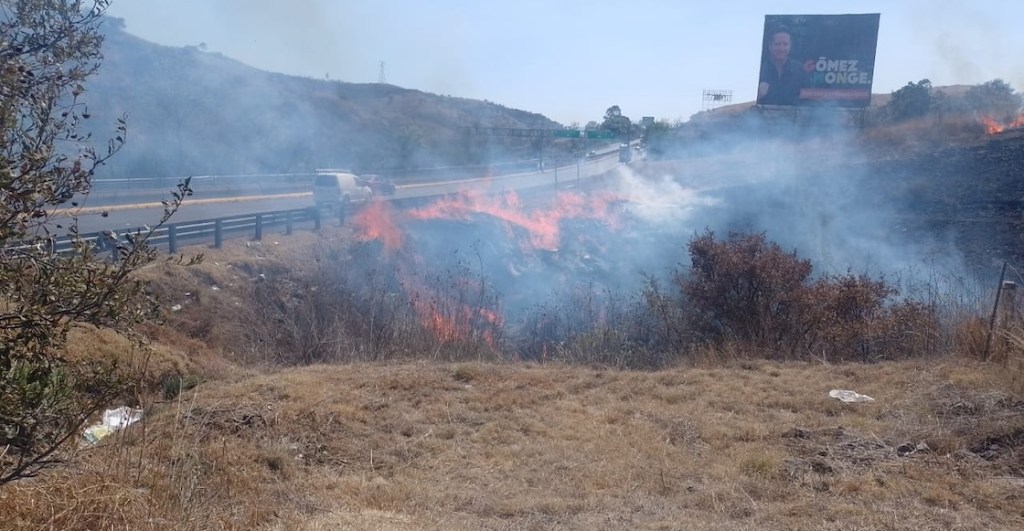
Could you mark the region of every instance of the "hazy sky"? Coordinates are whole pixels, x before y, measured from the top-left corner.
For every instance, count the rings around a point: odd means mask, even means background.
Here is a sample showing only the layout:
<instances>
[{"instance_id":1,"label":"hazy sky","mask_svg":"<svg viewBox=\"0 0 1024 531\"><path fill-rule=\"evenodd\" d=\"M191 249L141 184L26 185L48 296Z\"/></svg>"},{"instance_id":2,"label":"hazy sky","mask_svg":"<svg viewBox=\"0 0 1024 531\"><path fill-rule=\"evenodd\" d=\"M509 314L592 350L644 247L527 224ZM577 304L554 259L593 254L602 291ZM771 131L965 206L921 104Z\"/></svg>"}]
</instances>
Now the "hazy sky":
<instances>
[{"instance_id":1,"label":"hazy sky","mask_svg":"<svg viewBox=\"0 0 1024 531\"><path fill-rule=\"evenodd\" d=\"M382 60L387 83L434 93L486 100L545 115L564 124L601 119L609 105L619 105L624 114L636 120L645 115L672 120L684 119L701 110L703 89L732 89L735 102L754 100L765 14L881 13L873 92L886 93L926 77L936 85L974 84L1000 77L1024 91L1024 30L1024 2L1013 0L772 1L588 0L114 0L108 14L125 19L128 32L153 42L174 46L199 45L263 70L360 83L377 81Z\"/></svg>"}]
</instances>

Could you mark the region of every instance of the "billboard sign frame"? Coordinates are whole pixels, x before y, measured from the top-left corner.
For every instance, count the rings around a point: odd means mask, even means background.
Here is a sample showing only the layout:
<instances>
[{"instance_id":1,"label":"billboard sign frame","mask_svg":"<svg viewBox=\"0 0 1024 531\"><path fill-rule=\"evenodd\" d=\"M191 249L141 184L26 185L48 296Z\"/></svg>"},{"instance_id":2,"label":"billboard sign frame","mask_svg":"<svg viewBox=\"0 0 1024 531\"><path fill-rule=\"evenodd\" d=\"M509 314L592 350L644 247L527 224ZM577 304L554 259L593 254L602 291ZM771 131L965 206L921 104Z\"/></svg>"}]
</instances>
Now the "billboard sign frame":
<instances>
[{"instance_id":1,"label":"billboard sign frame","mask_svg":"<svg viewBox=\"0 0 1024 531\"><path fill-rule=\"evenodd\" d=\"M757 103L761 105L867 107L870 103L875 64L880 13L868 14L816 15L765 15L765 22L757 96Z\"/></svg>"}]
</instances>

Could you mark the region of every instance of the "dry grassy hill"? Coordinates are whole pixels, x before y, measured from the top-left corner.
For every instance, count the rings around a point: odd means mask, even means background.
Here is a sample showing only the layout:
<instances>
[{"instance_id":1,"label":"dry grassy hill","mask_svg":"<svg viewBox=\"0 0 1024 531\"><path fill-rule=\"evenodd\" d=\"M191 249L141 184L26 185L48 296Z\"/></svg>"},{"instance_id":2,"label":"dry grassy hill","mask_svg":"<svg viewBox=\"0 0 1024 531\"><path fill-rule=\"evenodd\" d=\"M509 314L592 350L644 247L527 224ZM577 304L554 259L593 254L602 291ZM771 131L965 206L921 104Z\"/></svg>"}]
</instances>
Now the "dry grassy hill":
<instances>
[{"instance_id":1,"label":"dry grassy hill","mask_svg":"<svg viewBox=\"0 0 1024 531\"><path fill-rule=\"evenodd\" d=\"M1024 523L1024 408L1022 376L1016 358L984 363L956 351L913 360L878 363L778 362L750 359L740 351L712 350L658 371L624 371L560 364L453 358L441 351L411 352L388 361L367 360L288 367L288 352L275 361L256 352L251 317L260 310L259 290L276 285L310 295L298 277L347 247L350 229L328 228L322 232L270 237L262 242L231 241L221 250L200 248L207 260L193 268L156 264L142 272L164 299L167 323L149 325L154 351L135 354L132 363L143 377L137 396L147 415L141 424L74 453L72 464L0 490L4 529L602 529L1019 529ZM127 345L114 336L82 330L71 346L73 356L124 355ZM827 396L831 389L849 389L874 397L873 403L844 403ZM960 343L977 345L985 335L968 326Z\"/></svg>"}]
</instances>

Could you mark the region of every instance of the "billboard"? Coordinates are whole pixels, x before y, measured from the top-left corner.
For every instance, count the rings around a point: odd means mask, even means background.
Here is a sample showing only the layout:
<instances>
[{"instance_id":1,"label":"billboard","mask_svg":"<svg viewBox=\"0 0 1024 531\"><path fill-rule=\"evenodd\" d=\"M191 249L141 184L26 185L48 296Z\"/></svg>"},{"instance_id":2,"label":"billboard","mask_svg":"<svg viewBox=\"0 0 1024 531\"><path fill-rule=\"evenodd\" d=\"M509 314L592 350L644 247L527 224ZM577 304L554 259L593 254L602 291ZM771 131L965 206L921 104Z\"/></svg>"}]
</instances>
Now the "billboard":
<instances>
[{"instance_id":1,"label":"billboard","mask_svg":"<svg viewBox=\"0 0 1024 531\"><path fill-rule=\"evenodd\" d=\"M766 105L829 105L847 107L867 107L870 101L880 14L844 14L840 15L766 15L757 98L756 103Z\"/></svg>"}]
</instances>

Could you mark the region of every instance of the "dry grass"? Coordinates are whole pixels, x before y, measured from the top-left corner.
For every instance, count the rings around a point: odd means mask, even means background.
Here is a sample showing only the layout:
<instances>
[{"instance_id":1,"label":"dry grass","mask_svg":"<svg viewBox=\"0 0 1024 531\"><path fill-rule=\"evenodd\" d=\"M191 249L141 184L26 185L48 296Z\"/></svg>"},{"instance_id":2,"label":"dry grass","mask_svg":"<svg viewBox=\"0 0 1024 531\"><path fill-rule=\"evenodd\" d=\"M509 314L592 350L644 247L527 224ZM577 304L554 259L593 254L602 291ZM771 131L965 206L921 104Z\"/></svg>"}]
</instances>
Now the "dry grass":
<instances>
[{"instance_id":1,"label":"dry grass","mask_svg":"<svg viewBox=\"0 0 1024 531\"><path fill-rule=\"evenodd\" d=\"M113 441L82 453L76 466L0 492L0 506L11 528L454 529L609 528L654 529L897 529L916 528L1015 529L1024 524L1019 450L1024 450L1024 402L998 389L1003 379L994 365L952 360L939 363L898 362L872 365L828 365L758 362L712 369L681 368L649 373L599 371L561 366L411 363L305 367L205 383L176 401L152 407L146 422ZM850 388L877 398L872 404L843 404L826 397L831 388Z\"/></svg>"},{"instance_id":2,"label":"dry grass","mask_svg":"<svg viewBox=\"0 0 1024 531\"><path fill-rule=\"evenodd\" d=\"M940 149L947 146L962 144L974 144L986 138L985 127L977 117L963 114L947 115L937 114L909 120L900 123L866 128L858 139L858 143L876 155L887 153L891 154Z\"/></svg>"}]
</instances>

